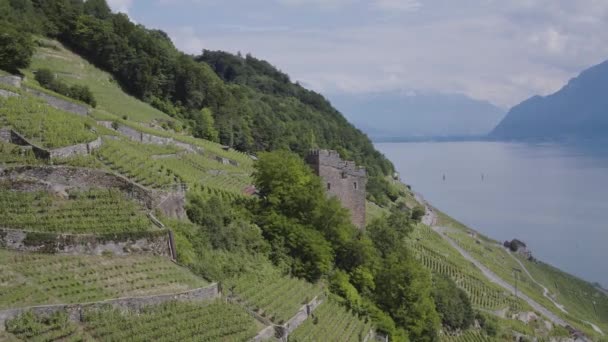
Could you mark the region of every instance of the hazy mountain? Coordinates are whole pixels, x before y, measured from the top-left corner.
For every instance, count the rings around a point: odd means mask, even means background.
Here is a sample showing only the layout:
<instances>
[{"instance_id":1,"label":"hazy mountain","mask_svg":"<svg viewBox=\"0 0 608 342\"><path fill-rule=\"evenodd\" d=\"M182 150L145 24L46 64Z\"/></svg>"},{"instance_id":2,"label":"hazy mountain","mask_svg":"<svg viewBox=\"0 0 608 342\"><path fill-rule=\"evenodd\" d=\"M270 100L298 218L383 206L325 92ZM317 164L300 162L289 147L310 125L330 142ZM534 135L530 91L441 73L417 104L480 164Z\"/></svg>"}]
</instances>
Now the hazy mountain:
<instances>
[{"instance_id":1,"label":"hazy mountain","mask_svg":"<svg viewBox=\"0 0 608 342\"><path fill-rule=\"evenodd\" d=\"M605 138L608 131L608 60L584 71L577 77L569 81L567 85L557 92L548 96L535 96L512 108L500 124L491 132L490 137L495 139L506 140L532 139L553 140L572 140Z\"/></svg>"},{"instance_id":2,"label":"hazy mountain","mask_svg":"<svg viewBox=\"0 0 608 342\"><path fill-rule=\"evenodd\" d=\"M486 135L501 119L504 115L504 111L488 102L475 100L463 95L453 94L402 92L395 91L391 92L330 96L332 102L348 119L374 139L378 140L392 138L424 138L452 136L456 137L479 136Z\"/></svg>"}]
</instances>

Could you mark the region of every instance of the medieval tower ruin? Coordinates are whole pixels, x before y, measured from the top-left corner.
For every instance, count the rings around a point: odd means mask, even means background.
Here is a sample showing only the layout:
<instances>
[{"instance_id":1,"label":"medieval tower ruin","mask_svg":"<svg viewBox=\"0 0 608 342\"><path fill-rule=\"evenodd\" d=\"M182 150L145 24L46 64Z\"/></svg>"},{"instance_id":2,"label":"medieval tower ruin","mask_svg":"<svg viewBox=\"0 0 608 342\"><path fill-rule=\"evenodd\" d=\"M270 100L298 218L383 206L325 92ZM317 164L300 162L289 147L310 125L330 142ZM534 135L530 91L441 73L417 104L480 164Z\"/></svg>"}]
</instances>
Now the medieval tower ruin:
<instances>
[{"instance_id":1,"label":"medieval tower ruin","mask_svg":"<svg viewBox=\"0 0 608 342\"><path fill-rule=\"evenodd\" d=\"M364 229L366 221L366 185L367 181L366 170L362 167L357 167L355 163L351 161L343 161L337 151L329 150L312 150L306 158L307 163L311 166L315 173L323 179L327 192L331 196L336 196L341 202L344 207L350 210L353 223L360 229Z\"/></svg>"}]
</instances>

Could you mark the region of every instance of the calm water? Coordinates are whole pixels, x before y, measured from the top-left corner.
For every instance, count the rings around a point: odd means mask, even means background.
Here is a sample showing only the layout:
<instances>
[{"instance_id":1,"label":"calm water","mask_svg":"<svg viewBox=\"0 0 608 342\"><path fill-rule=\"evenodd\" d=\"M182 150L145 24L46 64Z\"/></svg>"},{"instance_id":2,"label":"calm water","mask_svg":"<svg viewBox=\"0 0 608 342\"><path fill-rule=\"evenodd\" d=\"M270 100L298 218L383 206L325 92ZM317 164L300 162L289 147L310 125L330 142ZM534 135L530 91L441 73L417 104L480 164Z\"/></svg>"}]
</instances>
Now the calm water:
<instances>
[{"instance_id":1,"label":"calm water","mask_svg":"<svg viewBox=\"0 0 608 342\"><path fill-rule=\"evenodd\" d=\"M451 142L447 143L378 143L377 147L394 163L403 180L435 206L467 225L497 240L518 238L526 242L537 258L590 281L596 281L608 288L608 146L594 148L551 145L539 145L481 142Z\"/></svg>"}]
</instances>

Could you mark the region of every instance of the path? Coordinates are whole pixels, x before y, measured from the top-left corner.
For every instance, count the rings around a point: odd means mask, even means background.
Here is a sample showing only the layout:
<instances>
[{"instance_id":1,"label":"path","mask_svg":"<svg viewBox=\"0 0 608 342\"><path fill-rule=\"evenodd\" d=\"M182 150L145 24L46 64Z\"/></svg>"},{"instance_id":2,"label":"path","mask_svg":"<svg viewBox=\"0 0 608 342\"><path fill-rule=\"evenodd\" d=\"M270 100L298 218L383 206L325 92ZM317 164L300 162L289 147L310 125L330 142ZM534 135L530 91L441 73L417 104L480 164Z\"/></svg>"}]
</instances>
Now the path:
<instances>
[{"instance_id":1,"label":"path","mask_svg":"<svg viewBox=\"0 0 608 342\"><path fill-rule=\"evenodd\" d=\"M546 317L555 324L562 326L568 326L568 323L543 306L532 299L525 294L518 291L512 285L505 281L480 262L471 256L468 252L463 249L452 239L445 234L450 228L437 226L437 215L422 197L422 196L416 193L415 197L426 209L426 213L422 220L423 224L428 225L444 239L454 248L467 260L475 265L484 275L487 279L503 288L513 294L517 294L517 296L527 302L532 308Z\"/></svg>"},{"instance_id":2,"label":"path","mask_svg":"<svg viewBox=\"0 0 608 342\"><path fill-rule=\"evenodd\" d=\"M557 303L550 294L549 290L543 285L537 281L535 279L527 269L523 263L515 256L514 256L510 250L506 249L507 254L517 262L532 281L543 289L543 296L545 297L553 303L558 309L567 314L568 313L565 309L564 305Z\"/></svg>"}]
</instances>

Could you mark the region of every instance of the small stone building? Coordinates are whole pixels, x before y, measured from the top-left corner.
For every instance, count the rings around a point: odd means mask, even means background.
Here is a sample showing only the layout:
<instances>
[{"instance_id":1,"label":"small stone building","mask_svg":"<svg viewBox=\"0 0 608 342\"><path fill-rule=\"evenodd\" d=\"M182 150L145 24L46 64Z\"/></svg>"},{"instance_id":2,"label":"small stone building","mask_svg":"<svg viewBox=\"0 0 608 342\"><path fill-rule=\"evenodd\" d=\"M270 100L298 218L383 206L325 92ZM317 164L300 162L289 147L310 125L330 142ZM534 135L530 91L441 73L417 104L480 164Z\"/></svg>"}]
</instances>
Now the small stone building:
<instances>
[{"instance_id":1,"label":"small stone building","mask_svg":"<svg viewBox=\"0 0 608 342\"><path fill-rule=\"evenodd\" d=\"M331 150L312 150L307 157L306 161L312 168L316 174L322 178L328 194L332 196L336 196L341 202L344 207L350 210L353 224L360 229L364 229L366 221L366 187L367 179L366 170L362 167L358 167L354 162L342 160L338 152Z\"/></svg>"}]
</instances>

